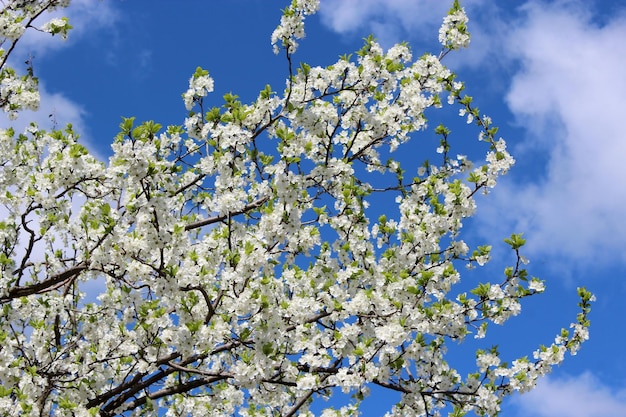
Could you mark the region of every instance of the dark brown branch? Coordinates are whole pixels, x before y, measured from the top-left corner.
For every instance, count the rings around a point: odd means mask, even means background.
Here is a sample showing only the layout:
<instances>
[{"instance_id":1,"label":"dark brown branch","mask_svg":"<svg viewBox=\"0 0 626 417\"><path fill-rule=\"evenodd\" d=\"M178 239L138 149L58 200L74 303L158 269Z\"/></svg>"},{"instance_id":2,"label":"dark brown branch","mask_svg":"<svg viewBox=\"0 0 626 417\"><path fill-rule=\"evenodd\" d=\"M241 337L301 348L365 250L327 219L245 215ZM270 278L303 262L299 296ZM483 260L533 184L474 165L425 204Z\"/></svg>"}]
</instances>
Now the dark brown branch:
<instances>
[{"instance_id":1,"label":"dark brown branch","mask_svg":"<svg viewBox=\"0 0 626 417\"><path fill-rule=\"evenodd\" d=\"M3 303L19 297L28 296L43 292L57 285L67 281L75 277L88 268L85 262L82 262L66 270L43 281L30 285L15 287L9 290L7 295L0 297L0 303Z\"/></svg>"},{"instance_id":2,"label":"dark brown branch","mask_svg":"<svg viewBox=\"0 0 626 417\"><path fill-rule=\"evenodd\" d=\"M295 415L298 411L306 402L316 391L317 390L309 390L308 392L299 399L287 413L282 416L285 417L291 417Z\"/></svg>"},{"instance_id":3,"label":"dark brown branch","mask_svg":"<svg viewBox=\"0 0 626 417\"><path fill-rule=\"evenodd\" d=\"M198 183L198 181L202 180L203 179L205 175L203 174L198 174L195 179L191 181L187 184L182 186L172 193L172 197L179 194Z\"/></svg>"},{"instance_id":4,"label":"dark brown branch","mask_svg":"<svg viewBox=\"0 0 626 417\"><path fill-rule=\"evenodd\" d=\"M216 348L208 353L193 355L176 363L171 361L182 357L180 353L174 353L158 360L156 366L164 365L168 367L150 375L141 373L124 383L94 398L88 402L87 407L90 408L95 406L102 405L101 412L104 416L110 415L116 409L143 390L147 390L151 386L176 371L192 373L206 377L180 386L190 387L187 390L232 377L230 374L210 375L200 370L194 370L185 366L224 351L230 350L241 345L246 342L234 340L232 342ZM316 367L305 371L317 372L325 374L324 378L339 371L336 363L334 367L327 368ZM145 403L147 397L142 397L129 403L125 410L130 410ZM322 312L305 321L311 323L327 316L331 313ZM147 396L152 399L159 398L167 394L160 395L165 391L161 390ZM262 382L277 384L286 384L286 381L274 380L265 380ZM186 392L183 390L170 393ZM190 386L192 382L199 385ZM296 328L292 325L290 331ZM168 389L176 389L175 386Z\"/></svg>"},{"instance_id":5,"label":"dark brown branch","mask_svg":"<svg viewBox=\"0 0 626 417\"><path fill-rule=\"evenodd\" d=\"M373 383L382 387L407 394L413 392L409 390L398 385L378 380L374 380Z\"/></svg>"},{"instance_id":6,"label":"dark brown branch","mask_svg":"<svg viewBox=\"0 0 626 417\"><path fill-rule=\"evenodd\" d=\"M212 217L193 223L189 224L185 226L185 230L187 231L195 229L219 222L226 220L230 215L230 217L246 213L259 207L270 199L268 197L264 197L253 202L245 206L243 209L226 214Z\"/></svg>"},{"instance_id":7,"label":"dark brown branch","mask_svg":"<svg viewBox=\"0 0 626 417\"><path fill-rule=\"evenodd\" d=\"M134 401L130 402L124 411L130 411L146 403L147 399L155 400L156 399L180 393L184 393L197 388L228 378L228 376L218 376L214 377L210 377L192 380L185 383L178 384L174 386L164 388L153 393L148 393Z\"/></svg>"},{"instance_id":8,"label":"dark brown branch","mask_svg":"<svg viewBox=\"0 0 626 417\"><path fill-rule=\"evenodd\" d=\"M31 23L38 18L43 12L47 10L52 6L56 5L56 1L52 1L46 5L29 18L24 28L32 28L37 29ZM4 53L0 62L0 68L4 67L5 63L7 62L9 57L16 46L21 37L20 38L13 40L9 49Z\"/></svg>"},{"instance_id":9,"label":"dark brown branch","mask_svg":"<svg viewBox=\"0 0 626 417\"><path fill-rule=\"evenodd\" d=\"M291 417L295 415L302 406L314 393L325 388L322 387L318 387L318 388L310 390L298 400L296 402L292 408L283 416L285 417ZM341 362L344 359L340 357L333 363L331 369L339 369ZM320 382L326 381L331 374L327 374L320 377Z\"/></svg>"},{"instance_id":10,"label":"dark brown branch","mask_svg":"<svg viewBox=\"0 0 626 417\"><path fill-rule=\"evenodd\" d=\"M134 377L130 380L104 393L97 396L91 400L87 404L87 408L91 408L107 401L112 398L116 395L121 393L125 390L134 385L142 379L147 373L139 373ZM156 364L158 366L180 357L182 355L179 353L174 353L164 358L158 360Z\"/></svg>"}]
</instances>

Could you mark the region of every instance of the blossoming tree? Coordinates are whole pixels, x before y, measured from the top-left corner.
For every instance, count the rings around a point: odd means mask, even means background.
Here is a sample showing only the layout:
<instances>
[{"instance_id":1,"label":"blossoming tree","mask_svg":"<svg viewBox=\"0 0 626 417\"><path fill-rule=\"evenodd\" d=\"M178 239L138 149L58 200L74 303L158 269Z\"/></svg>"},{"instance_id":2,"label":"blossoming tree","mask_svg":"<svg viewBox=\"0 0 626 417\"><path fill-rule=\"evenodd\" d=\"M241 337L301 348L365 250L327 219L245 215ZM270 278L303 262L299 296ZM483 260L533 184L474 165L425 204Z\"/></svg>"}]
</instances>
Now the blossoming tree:
<instances>
[{"instance_id":1,"label":"blossoming tree","mask_svg":"<svg viewBox=\"0 0 626 417\"><path fill-rule=\"evenodd\" d=\"M207 71L198 67L183 98L189 114L180 127L124 119L107 164L95 159L79 141L71 127L46 132L33 123L21 134L9 128L0 130L0 415L112 416L117 415L211 415L274 416L311 415L314 399L340 391L349 394L320 412L325 416L355 415L372 385L398 392L400 400L389 407L389 416L460 416L472 410L481 415L496 415L504 395L526 390L586 339L591 293L579 288L581 312L573 325L531 355L504 364L495 348L476 352L476 371L463 376L447 362L446 345L485 336L489 323L501 324L520 311L520 299L543 292L543 282L528 275L520 249L525 243L520 234L506 239L517 259L497 282L482 283L466 293L457 290L462 266L480 266L489 260L490 245L470 249L460 235L463 220L475 212L474 194L490 190L514 162L489 118L481 114L453 73L440 62L448 52L468 45L467 17L456 0L438 32L443 52L414 59L407 45L399 44L385 51L370 37L354 56L344 56L327 68L291 64L306 16L317 11L317 0L293 0L271 38L275 52L285 56L288 66L286 85L277 93L268 85L253 103L245 104L229 94L218 108L207 103L214 84ZM9 0L0 15L1 108L12 118L38 105L37 80L30 68L22 76L7 63L22 34L31 28L65 37L71 27L66 19L55 19L36 27L34 21L47 10L67 6L68 0ZM486 159L475 165L464 156L451 156L450 130L441 124L433 130L440 138L440 161L401 167L393 152L427 128L425 110L458 105L462 116L477 129L478 145L485 147ZM102 293L85 295L85 283L92 281Z\"/></svg>"}]
</instances>

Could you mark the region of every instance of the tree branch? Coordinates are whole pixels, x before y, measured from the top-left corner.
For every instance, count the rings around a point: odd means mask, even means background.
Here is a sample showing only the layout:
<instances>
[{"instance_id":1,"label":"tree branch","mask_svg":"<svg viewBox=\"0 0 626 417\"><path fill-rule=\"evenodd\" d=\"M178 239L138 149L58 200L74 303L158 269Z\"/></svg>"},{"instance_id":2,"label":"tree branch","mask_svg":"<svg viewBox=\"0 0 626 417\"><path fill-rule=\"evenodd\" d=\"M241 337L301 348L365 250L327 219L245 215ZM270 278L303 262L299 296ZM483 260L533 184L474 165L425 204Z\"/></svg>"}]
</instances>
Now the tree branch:
<instances>
[{"instance_id":1,"label":"tree branch","mask_svg":"<svg viewBox=\"0 0 626 417\"><path fill-rule=\"evenodd\" d=\"M246 213L259 207L267 201L269 200L269 197L264 197L253 202L245 206L243 209L226 214L212 217L193 223L189 224L185 226L185 230L187 231L195 229L219 222L223 221L229 217Z\"/></svg>"},{"instance_id":2,"label":"tree branch","mask_svg":"<svg viewBox=\"0 0 626 417\"><path fill-rule=\"evenodd\" d=\"M16 298L40 293L75 277L88 268L86 262L82 262L70 268L43 281L30 285L15 287L9 290L7 295L0 297L0 304L4 303Z\"/></svg>"}]
</instances>

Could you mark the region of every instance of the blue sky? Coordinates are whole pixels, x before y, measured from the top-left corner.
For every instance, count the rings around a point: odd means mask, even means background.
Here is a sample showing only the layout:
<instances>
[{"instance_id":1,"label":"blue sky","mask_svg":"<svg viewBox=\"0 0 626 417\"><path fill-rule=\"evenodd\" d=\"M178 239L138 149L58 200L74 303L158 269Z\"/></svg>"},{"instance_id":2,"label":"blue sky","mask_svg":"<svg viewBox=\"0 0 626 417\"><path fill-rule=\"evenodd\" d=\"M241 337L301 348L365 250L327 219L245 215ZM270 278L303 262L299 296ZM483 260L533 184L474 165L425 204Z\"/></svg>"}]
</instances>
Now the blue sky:
<instances>
[{"instance_id":1,"label":"blue sky","mask_svg":"<svg viewBox=\"0 0 626 417\"><path fill-rule=\"evenodd\" d=\"M626 0L528 1L464 0L473 36L470 49L447 57L445 63L458 72L481 111L492 116L517 161L515 168L488 197L480 199L477 217L467 224L469 241L494 244L494 264L480 274L497 274L510 258L498 243L512 232L524 232L532 274L547 280L547 293L523 305L523 314L496 331L484 344L499 343L504 355L529 355L541 343L549 344L558 331L576 318L576 286L585 285L598 296L591 317L591 338L576 357L569 358L532 392L505 402L503 417L626 417L626 248L626 161L626 134L623 127L626 98ZM273 54L269 39L286 1L250 0L169 2L162 0L75 0L66 13L75 28L67 42L34 35L23 40L16 63L32 54L35 71L42 83L42 108L37 114L23 114L13 125L20 127L35 119L45 128L72 122L92 151L105 160L122 116L136 116L138 120L154 120L164 125L181 124L186 114L181 97L196 66L205 67L216 81L215 105L226 91L238 94L243 101L251 101L267 83L281 91L286 75L285 58ZM340 55L358 50L364 37L372 32L385 47L406 39L418 56L425 51L437 53L437 29L451 1L413 0L323 0L320 14L307 20L307 36L295 58L313 65L329 65ZM461 147L471 155L475 138L471 135Z\"/></svg>"}]
</instances>

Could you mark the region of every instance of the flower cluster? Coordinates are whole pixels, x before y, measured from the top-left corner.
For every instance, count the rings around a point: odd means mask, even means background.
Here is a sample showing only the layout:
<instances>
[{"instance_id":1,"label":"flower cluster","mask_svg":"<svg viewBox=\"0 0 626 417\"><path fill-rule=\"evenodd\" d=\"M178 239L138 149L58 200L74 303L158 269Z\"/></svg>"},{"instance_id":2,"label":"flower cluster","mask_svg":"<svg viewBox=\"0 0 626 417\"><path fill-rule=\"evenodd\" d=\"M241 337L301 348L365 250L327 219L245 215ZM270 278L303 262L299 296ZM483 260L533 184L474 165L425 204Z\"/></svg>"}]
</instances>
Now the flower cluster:
<instances>
[{"instance_id":1,"label":"flower cluster","mask_svg":"<svg viewBox=\"0 0 626 417\"><path fill-rule=\"evenodd\" d=\"M60 34L63 40L67 40L68 32L73 27L69 24L69 20L66 18L55 18L44 24L41 28L42 31L49 33L53 35Z\"/></svg>"},{"instance_id":2,"label":"flower cluster","mask_svg":"<svg viewBox=\"0 0 626 417\"><path fill-rule=\"evenodd\" d=\"M8 114L9 119L14 120L17 116L19 111L24 110L38 110L40 98L37 79L28 74L19 77L12 68L3 67L0 71L0 108Z\"/></svg>"},{"instance_id":3,"label":"flower cluster","mask_svg":"<svg viewBox=\"0 0 626 417\"><path fill-rule=\"evenodd\" d=\"M279 24L272 34L271 41L273 48L276 55L283 47L290 55L296 51L298 44L297 39L301 39L305 37L304 28L304 20L307 15L313 14L319 9L319 0L293 0L290 5L284 11Z\"/></svg>"},{"instance_id":4,"label":"flower cluster","mask_svg":"<svg viewBox=\"0 0 626 417\"><path fill-rule=\"evenodd\" d=\"M439 31L439 42L448 50L454 50L468 47L470 42L470 36L467 27L468 18L464 10L459 4L458 0L455 0L453 7L450 10L448 14L444 19Z\"/></svg>"},{"instance_id":5,"label":"flower cluster","mask_svg":"<svg viewBox=\"0 0 626 417\"><path fill-rule=\"evenodd\" d=\"M440 58L429 53L414 59L408 45L399 44L386 51L371 37L353 57L346 55L329 67L291 66L284 91L267 86L247 105L228 93L218 107L208 105L214 82L206 70L198 67L182 97L189 114L180 126L164 127L155 122L123 118L107 164L91 156L71 127L47 132L33 124L21 135L11 129L0 130L0 409L0 415L112 416L117 415L313 415L310 402L337 389L352 396L340 408L322 410L321 416L354 416L373 385L401 393L398 403L390 407L388 416L434 416L443 412L497 415L503 396L533 388L535 381L586 341L592 295L580 288L581 311L569 330L562 330L550 346L541 346L532 357L504 362L495 348L476 351L476 371L464 377L448 362L446 344L487 336L489 323L502 324L521 312L522 299L543 292L544 282L529 275L521 250L526 241L517 233L506 239L516 259L500 280L480 284L466 293L457 289L463 267L479 267L490 261L491 245L472 248L462 239L462 223L476 211L475 194L491 189L514 162L491 119L481 113ZM472 162L463 156L451 156L451 130L442 124L429 131L439 138L439 157L409 166L396 152L410 151L416 136L427 130L425 111L432 121L444 101L459 108L484 148L485 160ZM271 40L284 46L290 66L297 39L303 38L303 17L317 10L317 1L293 0ZM9 107L16 90L8 87L2 96ZM58 21L48 27L53 34L61 25ZM460 27L456 16L447 26Z\"/></svg>"},{"instance_id":6,"label":"flower cluster","mask_svg":"<svg viewBox=\"0 0 626 417\"><path fill-rule=\"evenodd\" d=\"M6 49L0 47L0 108L6 113L11 120L15 119L21 110L36 110L39 106L38 80L33 74L31 63L27 61L28 67L26 75L19 75L16 70L8 65L8 59L11 52L27 29L34 27L32 22L44 12L69 6L69 0L36 0L32 1L13 0L3 3L3 8L0 14L0 45L8 41L11 45ZM68 32L72 27L66 18L55 18L45 23L38 30L52 34L60 34L62 38L66 39Z\"/></svg>"},{"instance_id":7,"label":"flower cluster","mask_svg":"<svg viewBox=\"0 0 626 417\"><path fill-rule=\"evenodd\" d=\"M198 68L189 81L189 88L183 95L184 104L187 110L191 110L198 101L213 91L214 85L213 79L209 76L208 71Z\"/></svg>"},{"instance_id":8,"label":"flower cluster","mask_svg":"<svg viewBox=\"0 0 626 417\"><path fill-rule=\"evenodd\" d=\"M11 40L17 40L24 34L25 28L23 24L24 16L12 13L6 9L0 14L0 37Z\"/></svg>"}]
</instances>

